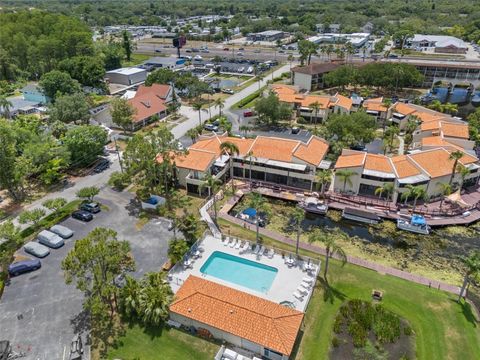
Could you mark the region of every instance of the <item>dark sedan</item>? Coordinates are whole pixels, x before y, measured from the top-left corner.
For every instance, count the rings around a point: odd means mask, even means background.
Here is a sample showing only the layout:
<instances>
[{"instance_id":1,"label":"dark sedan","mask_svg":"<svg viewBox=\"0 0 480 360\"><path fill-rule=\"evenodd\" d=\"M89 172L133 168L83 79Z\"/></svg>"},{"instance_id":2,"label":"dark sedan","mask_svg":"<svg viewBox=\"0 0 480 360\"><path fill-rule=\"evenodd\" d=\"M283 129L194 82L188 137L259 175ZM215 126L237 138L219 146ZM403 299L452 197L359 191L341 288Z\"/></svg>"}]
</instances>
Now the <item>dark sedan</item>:
<instances>
[{"instance_id":1,"label":"dark sedan","mask_svg":"<svg viewBox=\"0 0 480 360\"><path fill-rule=\"evenodd\" d=\"M74 212L73 211L72 216L73 218L86 222L90 221L93 219L93 215L89 212L81 210L78 210Z\"/></svg>"},{"instance_id":2,"label":"dark sedan","mask_svg":"<svg viewBox=\"0 0 480 360\"><path fill-rule=\"evenodd\" d=\"M9 265L8 270L10 275L12 276L16 276L20 274L36 270L40 268L41 264L40 260L36 259L31 259L29 260L24 260L16 262L13 263Z\"/></svg>"}]
</instances>

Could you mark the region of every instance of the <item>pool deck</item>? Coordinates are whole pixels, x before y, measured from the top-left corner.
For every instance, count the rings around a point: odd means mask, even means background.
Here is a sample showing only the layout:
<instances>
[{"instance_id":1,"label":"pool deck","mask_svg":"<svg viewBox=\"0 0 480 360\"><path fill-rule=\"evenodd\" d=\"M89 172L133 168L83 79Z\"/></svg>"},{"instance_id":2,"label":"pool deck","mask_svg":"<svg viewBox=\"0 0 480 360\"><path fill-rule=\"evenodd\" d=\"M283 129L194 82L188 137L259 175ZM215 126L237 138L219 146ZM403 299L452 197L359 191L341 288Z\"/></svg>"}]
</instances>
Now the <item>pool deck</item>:
<instances>
[{"instance_id":1,"label":"pool deck","mask_svg":"<svg viewBox=\"0 0 480 360\"><path fill-rule=\"evenodd\" d=\"M285 262L289 255L282 256L282 252L276 250L272 259L265 255L255 255L251 250L243 251L224 245L220 239L208 235L196 244L200 248L201 256L197 259L192 259L193 263L190 268L185 268L182 261L176 264L169 272L169 282L174 293L176 293L186 279L191 275L195 275L214 282L278 303L284 301L288 301L294 304L297 310L304 312L312 293L312 289L304 296L302 300L295 298L293 294L301 284L303 279L308 276L316 276L320 270L316 259L317 268L316 273L309 274L303 269L304 261L298 261L298 265L289 268ZM266 293L259 292L209 275L202 274L199 269L215 251L219 251L277 268L278 272L274 279L270 288Z\"/></svg>"}]
</instances>

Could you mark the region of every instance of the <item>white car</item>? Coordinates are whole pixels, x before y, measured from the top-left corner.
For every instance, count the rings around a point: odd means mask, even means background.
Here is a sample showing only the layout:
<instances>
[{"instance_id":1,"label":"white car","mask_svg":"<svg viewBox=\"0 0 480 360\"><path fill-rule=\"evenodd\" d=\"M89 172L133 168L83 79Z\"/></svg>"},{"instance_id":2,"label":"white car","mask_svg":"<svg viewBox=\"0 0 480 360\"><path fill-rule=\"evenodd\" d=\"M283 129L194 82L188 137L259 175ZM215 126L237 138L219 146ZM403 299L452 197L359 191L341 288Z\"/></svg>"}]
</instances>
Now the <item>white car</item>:
<instances>
[{"instance_id":1,"label":"white car","mask_svg":"<svg viewBox=\"0 0 480 360\"><path fill-rule=\"evenodd\" d=\"M30 241L24 245L24 250L28 253L37 257L41 258L45 257L49 255L50 251L47 247L38 243L39 242Z\"/></svg>"},{"instance_id":2,"label":"white car","mask_svg":"<svg viewBox=\"0 0 480 360\"><path fill-rule=\"evenodd\" d=\"M72 237L74 233L72 230L64 226L60 225L55 225L50 228L50 231L56 234L65 239L68 238Z\"/></svg>"},{"instance_id":3,"label":"white car","mask_svg":"<svg viewBox=\"0 0 480 360\"><path fill-rule=\"evenodd\" d=\"M246 69L244 67L240 67L240 69L239 67L237 71L240 73L241 73Z\"/></svg>"},{"instance_id":4,"label":"white car","mask_svg":"<svg viewBox=\"0 0 480 360\"><path fill-rule=\"evenodd\" d=\"M198 55L197 54L194 58L195 61L202 61L203 60L202 56Z\"/></svg>"},{"instance_id":5,"label":"white car","mask_svg":"<svg viewBox=\"0 0 480 360\"><path fill-rule=\"evenodd\" d=\"M253 72L253 67L252 66L248 67L248 68L246 72L250 74Z\"/></svg>"},{"instance_id":6,"label":"white car","mask_svg":"<svg viewBox=\"0 0 480 360\"><path fill-rule=\"evenodd\" d=\"M56 234L50 231L46 230L42 230L38 235L37 238L39 243L49 247L52 248L59 248L64 245L64 241L63 238Z\"/></svg>"}]
</instances>

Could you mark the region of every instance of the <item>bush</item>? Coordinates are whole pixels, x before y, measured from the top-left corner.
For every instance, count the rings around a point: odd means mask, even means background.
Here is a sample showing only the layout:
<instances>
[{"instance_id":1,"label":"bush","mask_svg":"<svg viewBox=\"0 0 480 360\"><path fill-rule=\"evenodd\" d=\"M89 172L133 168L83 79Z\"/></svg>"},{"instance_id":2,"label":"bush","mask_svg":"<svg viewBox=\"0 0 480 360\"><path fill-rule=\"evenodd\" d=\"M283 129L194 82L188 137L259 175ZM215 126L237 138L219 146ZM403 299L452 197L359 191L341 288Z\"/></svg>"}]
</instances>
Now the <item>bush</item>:
<instances>
[{"instance_id":1,"label":"bush","mask_svg":"<svg viewBox=\"0 0 480 360\"><path fill-rule=\"evenodd\" d=\"M129 176L125 173L117 172L113 172L110 177L108 181L108 184L118 191L122 191L128 184L129 180Z\"/></svg>"},{"instance_id":2,"label":"bush","mask_svg":"<svg viewBox=\"0 0 480 360\"><path fill-rule=\"evenodd\" d=\"M341 314L337 314L333 327L333 331L338 334L341 333L342 329L341 329L343 322L342 316Z\"/></svg>"},{"instance_id":3,"label":"bush","mask_svg":"<svg viewBox=\"0 0 480 360\"><path fill-rule=\"evenodd\" d=\"M262 92L262 90L258 91L258 90L253 93L249 95L242 99L232 106L232 108L242 108L260 96Z\"/></svg>"},{"instance_id":4,"label":"bush","mask_svg":"<svg viewBox=\"0 0 480 360\"><path fill-rule=\"evenodd\" d=\"M413 330L410 326L406 325L404 328L404 334L407 336L411 336L413 334Z\"/></svg>"},{"instance_id":5,"label":"bush","mask_svg":"<svg viewBox=\"0 0 480 360\"><path fill-rule=\"evenodd\" d=\"M182 239L180 240L172 239L169 244L168 255L170 260L172 264L174 264L182 260L183 256L188 252L189 248L189 247L188 243L184 240Z\"/></svg>"},{"instance_id":6,"label":"bush","mask_svg":"<svg viewBox=\"0 0 480 360\"><path fill-rule=\"evenodd\" d=\"M366 330L358 323L358 322L354 321L349 324L348 328L348 332L352 337L353 341L353 345L356 347L364 347L366 343L368 334Z\"/></svg>"}]
</instances>

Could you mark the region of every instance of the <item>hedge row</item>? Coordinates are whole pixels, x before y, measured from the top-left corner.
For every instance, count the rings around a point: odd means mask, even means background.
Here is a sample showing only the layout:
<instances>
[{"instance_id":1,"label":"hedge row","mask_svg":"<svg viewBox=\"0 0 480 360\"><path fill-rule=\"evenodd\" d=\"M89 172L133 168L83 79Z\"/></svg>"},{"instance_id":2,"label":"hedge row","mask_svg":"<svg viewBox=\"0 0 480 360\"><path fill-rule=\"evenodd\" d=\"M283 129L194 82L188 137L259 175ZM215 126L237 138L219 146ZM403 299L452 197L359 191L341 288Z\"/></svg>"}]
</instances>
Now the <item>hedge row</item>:
<instances>
[{"instance_id":1,"label":"hedge row","mask_svg":"<svg viewBox=\"0 0 480 360\"><path fill-rule=\"evenodd\" d=\"M242 108L246 105L260 96L263 90L263 89L259 90L258 90L242 99L233 105L232 108Z\"/></svg>"}]
</instances>

